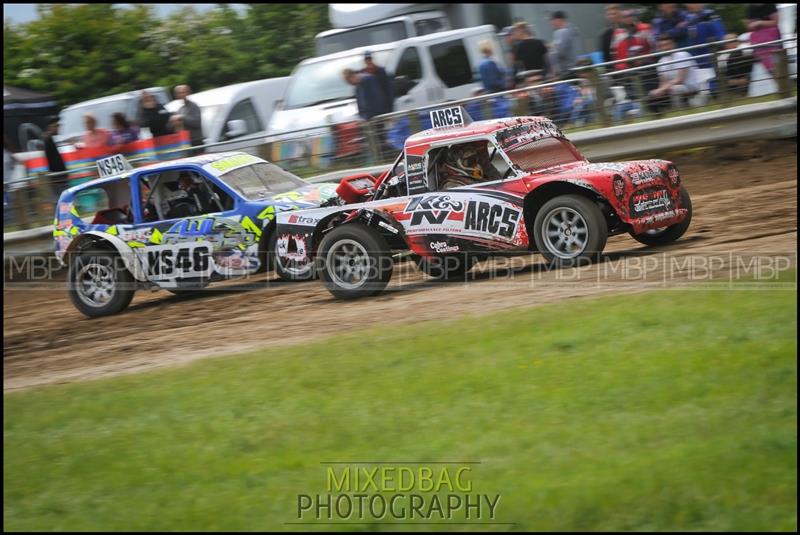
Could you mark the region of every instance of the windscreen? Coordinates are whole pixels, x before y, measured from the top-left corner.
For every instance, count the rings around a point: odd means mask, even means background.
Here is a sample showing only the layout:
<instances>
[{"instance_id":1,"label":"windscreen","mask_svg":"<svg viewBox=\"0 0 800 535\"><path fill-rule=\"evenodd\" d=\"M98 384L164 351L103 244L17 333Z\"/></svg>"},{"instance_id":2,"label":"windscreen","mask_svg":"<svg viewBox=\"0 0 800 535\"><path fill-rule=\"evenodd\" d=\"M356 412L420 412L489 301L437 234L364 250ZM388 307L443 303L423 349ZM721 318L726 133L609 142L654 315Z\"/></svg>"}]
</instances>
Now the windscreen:
<instances>
[{"instance_id":1,"label":"windscreen","mask_svg":"<svg viewBox=\"0 0 800 535\"><path fill-rule=\"evenodd\" d=\"M228 185L248 200L258 200L308 185L303 180L271 163L261 162L233 170L224 174L220 178Z\"/></svg>"},{"instance_id":2,"label":"windscreen","mask_svg":"<svg viewBox=\"0 0 800 535\"><path fill-rule=\"evenodd\" d=\"M583 161L583 159L569 141L557 138L543 138L506 151L507 155L514 164L520 167L523 171L532 172L579 161Z\"/></svg>"},{"instance_id":3,"label":"windscreen","mask_svg":"<svg viewBox=\"0 0 800 535\"><path fill-rule=\"evenodd\" d=\"M317 38L317 55L322 56L365 46L392 42L408 38L405 23L398 21L389 23L380 24L362 28L357 28Z\"/></svg>"},{"instance_id":4,"label":"windscreen","mask_svg":"<svg viewBox=\"0 0 800 535\"><path fill-rule=\"evenodd\" d=\"M348 68L358 71L365 68L363 54L357 54L299 66L295 72L286 93L285 104L287 109L300 108L311 106L318 104L351 98L355 96L355 87L345 82L342 74L344 69ZM373 61L384 68L391 51L373 52Z\"/></svg>"}]
</instances>

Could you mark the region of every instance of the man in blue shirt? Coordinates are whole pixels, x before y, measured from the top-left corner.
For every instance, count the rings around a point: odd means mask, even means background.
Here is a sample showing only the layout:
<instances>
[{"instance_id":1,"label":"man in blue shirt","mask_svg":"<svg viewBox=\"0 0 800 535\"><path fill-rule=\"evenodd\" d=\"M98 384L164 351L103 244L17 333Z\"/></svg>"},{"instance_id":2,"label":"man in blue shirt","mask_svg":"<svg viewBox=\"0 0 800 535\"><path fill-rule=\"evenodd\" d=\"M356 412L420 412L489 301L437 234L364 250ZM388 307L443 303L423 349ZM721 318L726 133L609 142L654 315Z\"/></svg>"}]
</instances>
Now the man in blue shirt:
<instances>
[{"instance_id":1,"label":"man in blue shirt","mask_svg":"<svg viewBox=\"0 0 800 535\"><path fill-rule=\"evenodd\" d=\"M344 69L343 75L347 83L356 87L356 98L360 117L366 121L377 115L381 114L384 104L384 97L379 79L374 75L365 72L359 73L351 69Z\"/></svg>"},{"instance_id":2,"label":"man in blue shirt","mask_svg":"<svg viewBox=\"0 0 800 535\"><path fill-rule=\"evenodd\" d=\"M658 4L660 15L653 20L652 23L655 35L659 35L668 34L676 44L676 48L682 48L688 46L688 25L687 14L682 10L678 9L677 4Z\"/></svg>"},{"instance_id":3,"label":"man in blue shirt","mask_svg":"<svg viewBox=\"0 0 800 535\"><path fill-rule=\"evenodd\" d=\"M686 4L688 12L687 21L688 45L698 45L723 40L725 33L724 25L714 10L705 6L705 4ZM709 57L696 59L700 68L713 68L713 58ZM697 56L707 54L711 52L710 47L702 47L690 51L693 56Z\"/></svg>"}]
</instances>

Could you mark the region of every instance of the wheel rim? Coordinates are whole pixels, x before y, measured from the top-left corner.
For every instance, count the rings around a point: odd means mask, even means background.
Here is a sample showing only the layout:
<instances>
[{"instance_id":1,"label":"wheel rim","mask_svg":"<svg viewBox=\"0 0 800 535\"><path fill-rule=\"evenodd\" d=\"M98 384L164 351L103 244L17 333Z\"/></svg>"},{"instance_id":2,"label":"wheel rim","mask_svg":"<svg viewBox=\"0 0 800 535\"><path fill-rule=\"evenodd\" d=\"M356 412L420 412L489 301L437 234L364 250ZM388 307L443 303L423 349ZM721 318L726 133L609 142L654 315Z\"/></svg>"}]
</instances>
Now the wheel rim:
<instances>
[{"instance_id":1,"label":"wheel rim","mask_svg":"<svg viewBox=\"0 0 800 535\"><path fill-rule=\"evenodd\" d=\"M276 263L284 273L288 273L293 278L301 278L307 276L312 268L312 264L298 261L288 260L285 262L282 261L280 256L276 252L275 257Z\"/></svg>"},{"instance_id":2,"label":"wheel rim","mask_svg":"<svg viewBox=\"0 0 800 535\"><path fill-rule=\"evenodd\" d=\"M645 231L644 234L652 237L657 236L665 232L669 227L659 227L661 228L652 229Z\"/></svg>"},{"instance_id":3,"label":"wheel rim","mask_svg":"<svg viewBox=\"0 0 800 535\"><path fill-rule=\"evenodd\" d=\"M327 257L328 261L327 271L335 284L346 289L355 289L360 287L369 279L370 258L363 245L351 239L345 239L336 242L329 250Z\"/></svg>"},{"instance_id":4,"label":"wheel rim","mask_svg":"<svg viewBox=\"0 0 800 535\"><path fill-rule=\"evenodd\" d=\"M584 252L589 239L588 225L580 213L570 207L560 207L552 210L544 217L542 228L542 238L549 252L560 258L568 259L577 257Z\"/></svg>"},{"instance_id":5,"label":"wheel rim","mask_svg":"<svg viewBox=\"0 0 800 535\"><path fill-rule=\"evenodd\" d=\"M112 269L108 266L95 263L90 263L81 268L75 280L76 290L78 295L82 302L91 307L102 307L108 304L111 300L115 291L115 282Z\"/></svg>"}]
</instances>

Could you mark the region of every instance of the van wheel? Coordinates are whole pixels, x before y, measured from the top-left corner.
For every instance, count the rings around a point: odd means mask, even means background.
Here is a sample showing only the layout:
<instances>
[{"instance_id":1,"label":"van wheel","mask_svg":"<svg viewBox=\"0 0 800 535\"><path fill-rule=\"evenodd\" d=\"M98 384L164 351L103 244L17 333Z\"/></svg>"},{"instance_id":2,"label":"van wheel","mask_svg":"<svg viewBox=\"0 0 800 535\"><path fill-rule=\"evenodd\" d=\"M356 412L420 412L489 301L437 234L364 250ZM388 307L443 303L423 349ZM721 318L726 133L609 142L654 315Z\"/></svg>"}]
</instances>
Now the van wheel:
<instances>
[{"instance_id":1,"label":"van wheel","mask_svg":"<svg viewBox=\"0 0 800 535\"><path fill-rule=\"evenodd\" d=\"M534 223L534 237L537 248L548 262L564 267L580 265L593 260L604 249L608 235L607 223L601 211L594 202L582 196L571 194L556 197L545 203L537 213Z\"/></svg>"},{"instance_id":2,"label":"van wheel","mask_svg":"<svg viewBox=\"0 0 800 535\"><path fill-rule=\"evenodd\" d=\"M82 313L91 318L115 314L126 308L130 303L135 292L135 282L132 275L123 264L119 254L106 251L86 251L74 257L70 265L68 275L69 288L68 292L73 305Z\"/></svg>"},{"instance_id":3,"label":"van wheel","mask_svg":"<svg viewBox=\"0 0 800 535\"><path fill-rule=\"evenodd\" d=\"M334 296L344 299L350 299L369 296L381 292L389 282L393 271L393 259L386 240L377 232L365 226L357 224L346 224L331 230L321 242L317 259L319 263L318 270L323 283Z\"/></svg>"}]
</instances>

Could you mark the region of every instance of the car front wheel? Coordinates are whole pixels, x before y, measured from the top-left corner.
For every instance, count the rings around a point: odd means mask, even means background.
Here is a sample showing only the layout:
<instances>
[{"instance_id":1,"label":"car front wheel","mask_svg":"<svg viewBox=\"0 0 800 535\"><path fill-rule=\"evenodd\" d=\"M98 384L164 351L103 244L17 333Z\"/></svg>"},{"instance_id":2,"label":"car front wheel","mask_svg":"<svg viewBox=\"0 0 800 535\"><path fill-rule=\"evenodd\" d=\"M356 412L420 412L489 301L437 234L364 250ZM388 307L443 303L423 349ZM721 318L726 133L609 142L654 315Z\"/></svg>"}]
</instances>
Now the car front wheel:
<instances>
[{"instance_id":1,"label":"car front wheel","mask_svg":"<svg viewBox=\"0 0 800 535\"><path fill-rule=\"evenodd\" d=\"M130 303L135 292L135 281L118 254L106 251L86 251L74 257L70 264L68 276L69 287L68 292L73 305L82 313L91 318L115 314L126 308Z\"/></svg>"}]
</instances>

